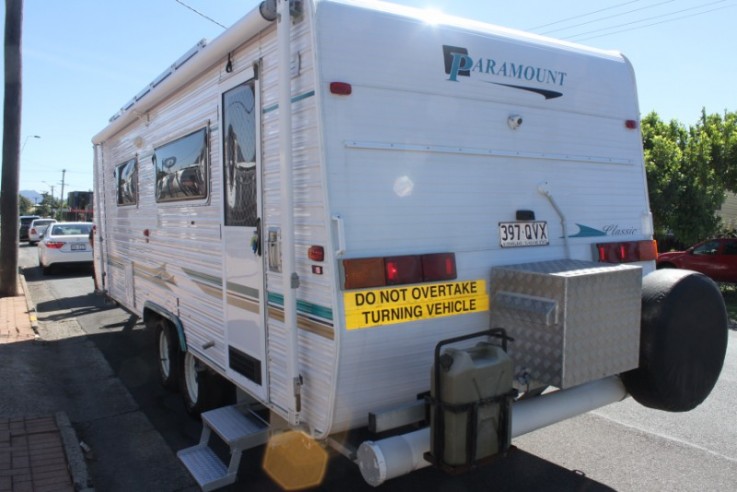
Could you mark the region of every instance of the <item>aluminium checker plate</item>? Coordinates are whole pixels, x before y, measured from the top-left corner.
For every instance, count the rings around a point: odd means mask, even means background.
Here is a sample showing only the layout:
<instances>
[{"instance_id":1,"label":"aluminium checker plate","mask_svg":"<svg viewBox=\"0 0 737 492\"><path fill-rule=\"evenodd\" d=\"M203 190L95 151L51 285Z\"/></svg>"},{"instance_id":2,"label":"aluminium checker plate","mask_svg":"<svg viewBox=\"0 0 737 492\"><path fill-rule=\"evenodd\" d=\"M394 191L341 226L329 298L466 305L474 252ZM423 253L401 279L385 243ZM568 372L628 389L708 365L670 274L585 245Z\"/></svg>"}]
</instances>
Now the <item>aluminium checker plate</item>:
<instances>
[{"instance_id":1,"label":"aluminium checker plate","mask_svg":"<svg viewBox=\"0 0 737 492\"><path fill-rule=\"evenodd\" d=\"M496 267L491 272L491 327L503 327L514 340L509 345L509 353L514 362L516 375L526 374L531 380L562 388L567 388L636 368L639 362L640 323L642 272L640 267L629 265L614 265L573 260L556 260Z\"/></svg>"}]
</instances>

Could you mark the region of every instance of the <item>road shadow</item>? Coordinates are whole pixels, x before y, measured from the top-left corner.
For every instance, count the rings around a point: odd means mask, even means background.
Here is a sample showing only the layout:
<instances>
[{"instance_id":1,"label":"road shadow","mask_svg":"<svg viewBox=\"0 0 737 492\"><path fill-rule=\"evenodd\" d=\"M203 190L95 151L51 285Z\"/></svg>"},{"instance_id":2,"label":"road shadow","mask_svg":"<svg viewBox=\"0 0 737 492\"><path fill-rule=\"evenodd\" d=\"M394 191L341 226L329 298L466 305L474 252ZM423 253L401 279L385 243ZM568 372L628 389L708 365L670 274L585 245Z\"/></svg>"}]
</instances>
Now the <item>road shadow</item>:
<instances>
[{"instance_id":1,"label":"road shadow","mask_svg":"<svg viewBox=\"0 0 737 492\"><path fill-rule=\"evenodd\" d=\"M62 298L36 304L36 310L40 320L45 321L60 321L89 314L99 313L110 310L117 309L117 305L105 301L103 297L93 293L79 296Z\"/></svg>"},{"instance_id":2,"label":"road shadow","mask_svg":"<svg viewBox=\"0 0 737 492\"><path fill-rule=\"evenodd\" d=\"M91 265L81 265L71 264L67 265L61 264L54 265L50 274L43 274L42 269L39 265L27 267L23 267L23 273L27 281L40 281L52 279L79 278L80 277L91 276L93 269Z\"/></svg>"},{"instance_id":3,"label":"road shadow","mask_svg":"<svg viewBox=\"0 0 737 492\"><path fill-rule=\"evenodd\" d=\"M88 294L59 298L49 301L38 302L35 304L37 313L42 321L47 322L59 321L89 314L99 313L117 308L117 304L93 292L86 293ZM24 267L23 272L26 282L30 285L49 280L59 280L88 277L92 271L85 267L70 267L58 270L54 275L48 276L42 275L41 267Z\"/></svg>"}]
</instances>

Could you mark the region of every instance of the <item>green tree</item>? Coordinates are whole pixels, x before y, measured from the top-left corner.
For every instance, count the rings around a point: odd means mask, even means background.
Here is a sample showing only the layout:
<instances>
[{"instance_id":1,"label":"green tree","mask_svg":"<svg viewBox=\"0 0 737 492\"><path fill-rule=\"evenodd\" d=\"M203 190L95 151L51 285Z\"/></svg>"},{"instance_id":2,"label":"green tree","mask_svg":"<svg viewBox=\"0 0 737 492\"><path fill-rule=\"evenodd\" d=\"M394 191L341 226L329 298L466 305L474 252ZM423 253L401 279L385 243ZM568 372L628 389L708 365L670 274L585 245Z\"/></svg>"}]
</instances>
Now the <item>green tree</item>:
<instances>
[{"instance_id":1,"label":"green tree","mask_svg":"<svg viewBox=\"0 0 737 492\"><path fill-rule=\"evenodd\" d=\"M643 144L650 198L656 234L660 238L672 234L681 242L689 244L713 235L719 230L720 220L716 213L723 203L727 186L728 167L724 126L706 116L700 124L688 129L676 121L665 123L653 111L642 120Z\"/></svg>"},{"instance_id":2,"label":"green tree","mask_svg":"<svg viewBox=\"0 0 737 492\"><path fill-rule=\"evenodd\" d=\"M41 202L37 204L36 211L37 215L44 217L49 217L58 218L57 214L61 207L60 201L47 193L43 193L43 197Z\"/></svg>"},{"instance_id":3,"label":"green tree","mask_svg":"<svg viewBox=\"0 0 737 492\"><path fill-rule=\"evenodd\" d=\"M19 215L31 215L33 211L34 207L34 203L26 197L19 195L19 202L18 206L19 210Z\"/></svg>"},{"instance_id":4,"label":"green tree","mask_svg":"<svg viewBox=\"0 0 737 492\"><path fill-rule=\"evenodd\" d=\"M697 128L699 132L709 144L709 158L712 166L728 191L737 192L737 113L725 112L724 116L717 114L707 115L703 109L701 118Z\"/></svg>"}]
</instances>

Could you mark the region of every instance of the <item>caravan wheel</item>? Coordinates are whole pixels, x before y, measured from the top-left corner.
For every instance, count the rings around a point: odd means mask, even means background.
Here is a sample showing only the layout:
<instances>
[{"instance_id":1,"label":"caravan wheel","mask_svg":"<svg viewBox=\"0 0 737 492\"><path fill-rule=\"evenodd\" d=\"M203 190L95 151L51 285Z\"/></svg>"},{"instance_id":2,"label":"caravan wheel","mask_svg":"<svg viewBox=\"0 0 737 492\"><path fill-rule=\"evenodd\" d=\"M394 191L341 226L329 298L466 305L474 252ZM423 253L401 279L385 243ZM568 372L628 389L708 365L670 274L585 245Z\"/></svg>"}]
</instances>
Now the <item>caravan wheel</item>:
<instances>
[{"instance_id":1,"label":"caravan wheel","mask_svg":"<svg viewBox=\"0 0 737 492\"><path fill-rule=\"evenodd\" d=\"M156 323L157 355L158 366L161 385L170 390L174 390L178 389L179 377L181 366L180 360L181 354L173 328L170 323L163 319L159 319Z\"/></svg>"},{"instance_id":2,"label":"caravan wheel","mask_svg":"<svg viewBox=\"0 0 737 492\"><path fill-rule=\"evenodd\" d=\"M208 369L193 356L190 352L186 352L182 358L180 383L181 381L181 390L187 412L194 416L198 416L205 411L234 402L235 388L222 377Z\"/></svg>"}]
</instances>

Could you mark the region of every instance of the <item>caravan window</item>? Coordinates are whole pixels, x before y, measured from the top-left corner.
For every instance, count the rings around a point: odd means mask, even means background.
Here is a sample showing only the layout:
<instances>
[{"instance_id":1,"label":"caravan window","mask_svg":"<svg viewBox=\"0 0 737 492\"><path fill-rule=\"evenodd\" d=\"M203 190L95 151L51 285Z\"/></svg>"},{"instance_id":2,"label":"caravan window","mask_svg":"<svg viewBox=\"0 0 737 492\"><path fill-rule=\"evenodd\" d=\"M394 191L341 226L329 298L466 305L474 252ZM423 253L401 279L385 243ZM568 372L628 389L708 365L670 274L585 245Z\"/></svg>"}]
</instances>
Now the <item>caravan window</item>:
<instances>
[{"instance_id":1,"label":"caravan window","mask_svg":"<svg viewBox=\"0 0 737 492\"><path fill-rule=\"evenodd\" d=\"M155 167L156 179L156 201L161 202L207 198L208 189L207 185L208 165L207 129L204 128L195 132L156 148L152 159Z\"/></svg>"},{"instance_id":2,"label":"caravan window","mask_svg":"<svg viewBox=\"0 0 737 492\"><path fill-rule=\"evenodd\" d=\"M251 81L234 88L223 94L223 124L224 130L223 155L225 226L255 226L257 222L256 144L256 120L254 83Z\"/></svg>"},{"instance_id":3,"label":"caravan window","mask_svg":"<svg viewBox=\"0 0 737 492\"><path fill-rule=\"evenodd\" d=\"M121 206L137 204L138 198L138 160L135 158L116 166L114 175L117 188L117 204Z\"/></svg>"}]
</instances>

